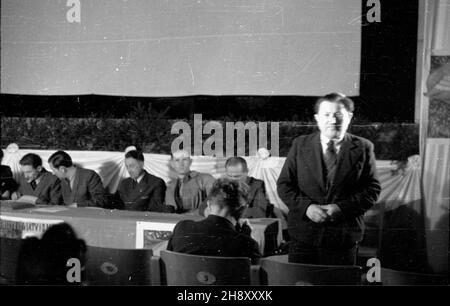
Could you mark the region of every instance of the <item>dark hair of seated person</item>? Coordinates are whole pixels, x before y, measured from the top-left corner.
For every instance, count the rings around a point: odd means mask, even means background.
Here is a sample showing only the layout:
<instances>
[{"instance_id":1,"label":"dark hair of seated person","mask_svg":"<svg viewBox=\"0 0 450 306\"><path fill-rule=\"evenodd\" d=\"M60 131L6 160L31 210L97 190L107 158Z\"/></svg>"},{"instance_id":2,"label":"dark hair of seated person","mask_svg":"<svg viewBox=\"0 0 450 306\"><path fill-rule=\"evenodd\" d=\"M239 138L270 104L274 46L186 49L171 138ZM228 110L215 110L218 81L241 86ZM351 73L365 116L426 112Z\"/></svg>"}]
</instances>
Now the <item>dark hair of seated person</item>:
<instances>
[{"instance_id":1,"label":"dark hair of seated person","mask_svg":"<svg viewBox=\"0 0 450 306\"><path fill-rule=\"evenodd\" d=\"M208 198L211 204L220 206L221 207L228 207L230 215L237 220L241 217L246 208L247 192L243 185L238 182L231 180L227 178L221 178L216 180L212 187L210 194Z\"/></svg>"},{"instance_id":2,"label":"dark hair of seated person","mask_svg":"<svg viewBox=\"0 0 450 306\"><path fill-rule=\"evenodd\" d=\"M81 283L74 282L70 283L67 279L67 273L72 266L67 267L67 261L71 258L76 258L80 260L80 267L84 266L86 251L86 245L83 239L78 239L72 227L66 223L62 223L51 226L43 235L40 240L34 237L25 239L22 242L19 254L17 270L16 274L17 284L22 285L80 285Z\"/></svg>"}]
</instances>

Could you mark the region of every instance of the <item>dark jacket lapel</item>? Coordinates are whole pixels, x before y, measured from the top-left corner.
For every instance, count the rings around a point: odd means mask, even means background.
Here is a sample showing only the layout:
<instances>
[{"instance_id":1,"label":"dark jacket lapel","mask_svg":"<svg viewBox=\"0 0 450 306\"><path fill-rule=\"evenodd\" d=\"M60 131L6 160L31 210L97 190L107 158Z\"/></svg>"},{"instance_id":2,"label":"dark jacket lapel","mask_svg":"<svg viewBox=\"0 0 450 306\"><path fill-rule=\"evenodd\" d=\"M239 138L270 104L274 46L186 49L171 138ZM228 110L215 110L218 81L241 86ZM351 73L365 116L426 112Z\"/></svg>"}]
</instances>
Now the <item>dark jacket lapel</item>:
<instances>
[{"instance_id":1,"label":"dark jacket lapel","mask_svg":"<svg viewBox=\"0 0 450 306\"><path fill-rule=\"evenodd\" d=\"M320 133L315 133L311 139L311 144L304 147L305 156L305 160L301 162L306 162L306 164L312 176L313 176L323 193L325 193L325 181L323 175L322 154L322 150L320 142Z\"/></svg>"},{"instance_id":2,"label":"dark jacket lapel","mask_svg":"<svg viewBox=\"0 0 450 306\"><path fill-rule=\"evenodd\" d=\"M49 183L49 175L52 175L44 168L43 168L40 175L41 176L39 184L37 184L34 194L38 197L41 195Z\"/></svg>"},{"instance_id":3,"label":"dark jacket lapel","mask_svg":"<svg viewBox=\"0 0 450 306\"><path fill-rule=\"evenodd\" d=\"M34 195L38 197L42 193L43 189L47 184L47 178L46 171L44 170L41 171L43 172L39 175L41 176L40 179L39 184L37 184L36 189L34 191Z\"/></svg>"},{"instance_id":4,"label":"dark jacket lapel","mask_svg":"<svg viewBox=\"0 0 450 306\"><path fill-rule=\"evenodd\" d=\"M81 173L80 168L77 167L76 169L74 181L73 185L73 189L71 191L71 201L72 203L77 201L78 200L77 197L78 190L80 178ZM69 186L70 188L70 183Z\"/></svg>"},{"instance_id":5,"label":"dark jacket lapel","mask_svg":"<svg viewBox=\"0 0 450 306\"><path fill-rule=\"evenodd\" d=\"M357 145L357 140L347 133L341 146L340 151L338 155L338 162L336 172L336 174L333 185L330 189L328 194L332 196L335 192L335 190L338 190L340 185L344 182L346 178L351 172L362 153L361 147Z\"/></svg>"},{"instance_id":6,"label":"dark jacket lapel","mask_svg":"<svg viewBox=\"0 0 450 306\"><path fill-rule=\"evenodd\" d=\"M138 184L137 183L136 189L133 190L131 194L132 201L138 201L140 198L141 194L141 190L142 190L146 189L148 184L149 184L149 180L150 178L147 172L144 169L144 174L142 178Z\"/></svg>"}]
</instances>

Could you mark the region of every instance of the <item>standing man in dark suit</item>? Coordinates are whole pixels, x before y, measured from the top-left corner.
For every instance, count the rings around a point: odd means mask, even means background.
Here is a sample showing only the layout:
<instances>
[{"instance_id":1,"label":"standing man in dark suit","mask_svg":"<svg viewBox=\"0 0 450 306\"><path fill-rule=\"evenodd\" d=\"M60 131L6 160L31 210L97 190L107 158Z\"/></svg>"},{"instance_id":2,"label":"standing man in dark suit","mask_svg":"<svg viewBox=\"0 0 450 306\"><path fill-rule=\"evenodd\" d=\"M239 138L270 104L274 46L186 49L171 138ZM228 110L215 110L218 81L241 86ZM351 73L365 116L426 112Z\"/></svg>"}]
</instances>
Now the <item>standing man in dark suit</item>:
<instances>
[{"instance_id":1,"label":"standing man in dark suit","mask_svg":"<svg viewBox=\"0 0 450 306\"><path fill-rule=\"evenodd\" d=\"M121 181L115 196L115 206L120 209L139 211L149 211L164 212L165 210L164 200L165 196L166 188L165 182L160 178L150 174L144 169L144 157L141 151L133 150L125 153L125 165L130 175L130 177Z\"/></svg>"},{"instance_id":2,"label":"standing man in dark suit","mask_svg":"<svg viewBox=\"0 0 450 306\"><path fill-rule=\"evenodd\" d=\"M78 167L74 165L70 156L65 151L57 151L49 157L48 162L52 171L61 181L61 188L64 204L73 207L104 207L106 204L106 200L105 191L100 176L95 171Z\"/></svg>"},{"instance_id":3,"label":"standing man in dark suit","mask_svg":"<svg viewBox=\"0 0 450 306\"><path fill-rule=\"evenodd\" d=\"M246 160L241 157L229 157L225 164L226 175L229 179L237 181L247 188L248 193L247 200L248 205L242 217L243 218L266 218L274 217L273 210L273 204L271 204L267 198L264 181L248 176L248 168Z\"/></svg>"},{"instance_id":4,"label":"standing man in dark suit","mask_svg":"<svg viewBox=\"0 0 450 306\"><path fill-rule=\"evenodd\" d=\"M32 153L27 153L19 162L24 176L19 180L19 186L17 192L14 193L12 198L15 199L31 202L38 205L58 205L62 204L62 199L60 181L58 178L46 170L42 165L42 160L39 155Z\"/></svg>"},{"instance_id":5,"label":"standing man in dark suit","mask_svg":"<svg viewBox=\"0 0 450 306\"><path fill-rule=\"evenodd\" d=\"M3 151L4 150L0 149L0 199L9 199L11 196L13 192L17 188L17 184L13 177L13 175L10 167L5 165L1 165L2 160L4 155L3 156Z\"/></svg>"},{"instance_id":6,"label":"standing man in dark suit","mask_svg":"<svg viewBox=\"0 0 450 306\"><path fill-rule=\"evenodd\" d=\"M289 251L289 261L301 263L347 265L353 264L356 254L356 245L362 238L362 216L377 201L381 188L377 178L373 144L368 140L346 132L352 118L354 109L353 101L342 94L332 93L317 100L315 107L315 117L320 133L300 136L295 139L288 155L277 182L277 190L280 197L289 208L288 226L291 239Z\"/></svg>"},{"instance_id":7,"label":"standing man in dark suit","mask_svg":"<svg viewBox=\"0 0 450 306\"><path fill-rule=\"evenodd\" d=\"M171 251L197 255L231 257L249 257L255 265L261 256L260 250L257 242L251 238L251 229L248 224L239 222L240 219L246 207L246 193L239 183L228 179L220 179L214 182L210 195L208 196L207 207L205 210L206 219L200 221L184 220L179 222L173 230L173 234L168 243L167 249Z\"/></svg>"}]
</instances>

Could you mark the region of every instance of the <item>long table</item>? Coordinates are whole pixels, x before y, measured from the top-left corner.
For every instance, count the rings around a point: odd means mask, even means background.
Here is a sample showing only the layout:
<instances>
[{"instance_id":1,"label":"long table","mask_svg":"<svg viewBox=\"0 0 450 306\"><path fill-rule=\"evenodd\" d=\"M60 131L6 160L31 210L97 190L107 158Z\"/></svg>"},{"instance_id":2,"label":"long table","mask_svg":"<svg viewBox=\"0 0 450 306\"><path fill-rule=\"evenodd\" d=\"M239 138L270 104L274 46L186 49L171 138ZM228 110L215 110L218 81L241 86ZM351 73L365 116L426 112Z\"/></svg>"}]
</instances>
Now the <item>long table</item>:
<instances>
[{"instance_id":1,"label":"long table","mask_svg":"<svg viewBox=\"0 0 450 306\"><path fill-rule=\"evenodd\" d=\"M19 240L29 236L38 236L53 224L65 222L73 227L79 238L83 238L88 246L118 249L152 249L155 255L158 255L159 251L165 248L174 227L179 221L188 219L195 220L201 220L202 216L194 215L186 215L146 212L115 210L96 208L75 208L63 206L45 206L27 207L11 201L0 201L0 238L2 242L0 253L2 259L0 263L2 270L11 263L11 256L17 252L17 246L12 246L11 241ZM281 242L282 238L281 222L277 219L262 218L258 219L249 219L252 229L252 238L258 242L261 252L265 255L272 255Z\"/></svg>"}]
</instances>

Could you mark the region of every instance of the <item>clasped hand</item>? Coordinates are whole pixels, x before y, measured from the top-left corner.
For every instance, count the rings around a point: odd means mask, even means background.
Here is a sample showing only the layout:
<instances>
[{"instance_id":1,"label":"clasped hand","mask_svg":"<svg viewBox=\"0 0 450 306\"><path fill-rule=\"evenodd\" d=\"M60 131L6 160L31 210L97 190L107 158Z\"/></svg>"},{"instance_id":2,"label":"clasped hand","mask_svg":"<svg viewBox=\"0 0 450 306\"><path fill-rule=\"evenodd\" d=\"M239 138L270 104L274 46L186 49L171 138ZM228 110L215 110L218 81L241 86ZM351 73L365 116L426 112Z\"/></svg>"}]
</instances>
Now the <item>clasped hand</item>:
<instances>
[{"instance_id":1,"label":"clasped hand","mask_svg":"<svg viewBox=\"0 0 450 306\"><path fill-rule=\"evenodd\" d=\"M316 223L322 223L328 221L334 221L338 218L341 213L341 211L338 205L334 204L320 205L315 204L311 204L307 209L306 214L309 219Z\"/></svg>"}]
</instances>

